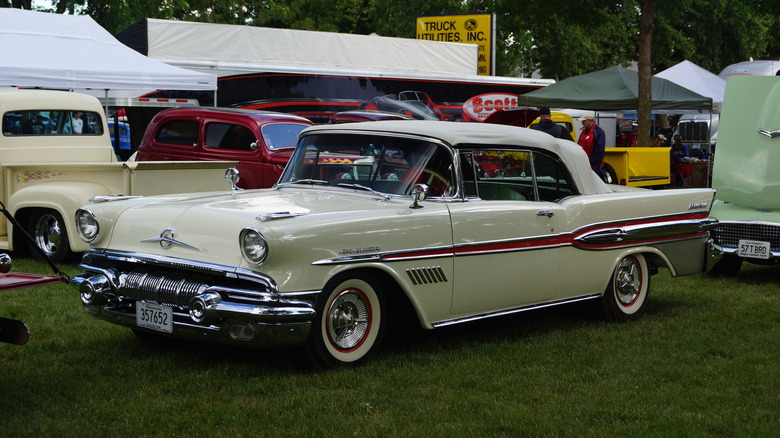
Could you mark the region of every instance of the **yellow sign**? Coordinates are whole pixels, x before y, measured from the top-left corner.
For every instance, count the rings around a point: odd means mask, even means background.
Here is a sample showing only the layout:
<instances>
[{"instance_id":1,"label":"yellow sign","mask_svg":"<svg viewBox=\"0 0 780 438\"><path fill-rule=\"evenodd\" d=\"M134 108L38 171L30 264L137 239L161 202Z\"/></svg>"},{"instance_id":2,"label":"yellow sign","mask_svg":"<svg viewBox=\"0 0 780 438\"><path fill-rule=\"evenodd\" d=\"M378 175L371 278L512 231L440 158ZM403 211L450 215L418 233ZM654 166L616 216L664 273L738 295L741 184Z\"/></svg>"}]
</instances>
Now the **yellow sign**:
<instances>
[{"instance_id":1,"label":"yellow sign","mask_svg":"<svg viewBox=\"0 0 780 438\"><path fill-rule=\"evenodd\" d=\"M416 39L473 44L478 44L478 75L492 75L494 68L493 52L495 37L493 14L478 14L472 15L424 16L417 18L417 26Z\"/></svg>"}]
</instances>

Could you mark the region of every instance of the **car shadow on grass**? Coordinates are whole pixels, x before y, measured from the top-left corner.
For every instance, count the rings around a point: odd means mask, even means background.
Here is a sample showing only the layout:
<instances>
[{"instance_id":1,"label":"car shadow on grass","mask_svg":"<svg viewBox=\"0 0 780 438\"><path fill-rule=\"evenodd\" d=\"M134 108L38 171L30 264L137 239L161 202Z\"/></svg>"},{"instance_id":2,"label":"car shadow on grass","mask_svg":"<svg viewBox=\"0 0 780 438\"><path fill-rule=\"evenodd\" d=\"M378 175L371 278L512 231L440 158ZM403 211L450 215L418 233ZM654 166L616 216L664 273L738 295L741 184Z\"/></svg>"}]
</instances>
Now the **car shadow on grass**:
<instances>
[{"instance_id":1,"label":"car shadow on grass","mask_svg":"<svg viewBox=\"0 0 780 438\"><path fill-rule=\"evenodd\" d=\"M233 367L250 366L256 370L276 371L294 369L298 366L292 349L257 349L203 342L176 339L163 336L153 336L140 338L127 329L127 334L122 338L120 350L127 352L128 360L146 359L151 357L176 362L176 367L188 367L194 370L217 367Z\"/></svg>"},{"instance_id":2,"label":"car shadow on grass","mask_svg":"<svg viewBox=\"0 0 780 438\"><path fill-rule=\"evenodd\" d=\"M381 355L399 355L420 353L426 351L459 350L477 345L498 344L515 341L522 341L556 332L576 330L592 324L603 324L605 320L600 312L600 300L574 303L482 319L429 330L417 327L401 327L391 328L386 335Z\"/></svg>"},{"instance_id":3,"label":"car shadow on grass","mask_svg":"<svg viewBox=\"0 0 780 438\"><path fill-rule=\"evenodd\" d=\"M598 311L599 301L575 303L475 321L429 330L414 326L389 327L379 351L378 359L421 354L434 351L451 353L470 348L474 345L498 344L541 336L554 332L579 329L590 324L602 324L603 320ZM304 373L310 371L299 359L294 349L255 349L202 342L181 340L155 335L140 338L127 329L115 335L118 345L112 351L123 361L136 361L141 365L150 360L172 363L179 369L183 368L195 372L216 367L227 368L239 373L245 368L253 373Z\"/></svg>"}]
</instances>

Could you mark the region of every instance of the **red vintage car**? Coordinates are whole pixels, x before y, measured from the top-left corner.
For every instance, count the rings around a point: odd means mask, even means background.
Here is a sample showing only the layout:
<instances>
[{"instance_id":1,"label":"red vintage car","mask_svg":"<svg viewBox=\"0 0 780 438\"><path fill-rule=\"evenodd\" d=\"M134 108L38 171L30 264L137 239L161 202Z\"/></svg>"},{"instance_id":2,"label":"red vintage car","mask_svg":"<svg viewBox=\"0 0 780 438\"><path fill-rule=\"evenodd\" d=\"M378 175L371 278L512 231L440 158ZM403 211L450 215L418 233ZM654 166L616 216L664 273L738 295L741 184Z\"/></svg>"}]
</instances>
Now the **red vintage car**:
<instances>
[{"instance_id":1,"label":"red vintage car","mask_svg":"<svg viewBox=\"0 0 780 438\"><path fill-rule=\"evenodd\" d=\"M138 161L238 161L241 178L237 186L247 189L271 187L278 179L296 144L298 135L305 128L314 124L305 118L289 114L251 110L227 108L188 107L167 109L157 114L147 127L137 153L134 159Z\"/></svg>"}]
</instances>

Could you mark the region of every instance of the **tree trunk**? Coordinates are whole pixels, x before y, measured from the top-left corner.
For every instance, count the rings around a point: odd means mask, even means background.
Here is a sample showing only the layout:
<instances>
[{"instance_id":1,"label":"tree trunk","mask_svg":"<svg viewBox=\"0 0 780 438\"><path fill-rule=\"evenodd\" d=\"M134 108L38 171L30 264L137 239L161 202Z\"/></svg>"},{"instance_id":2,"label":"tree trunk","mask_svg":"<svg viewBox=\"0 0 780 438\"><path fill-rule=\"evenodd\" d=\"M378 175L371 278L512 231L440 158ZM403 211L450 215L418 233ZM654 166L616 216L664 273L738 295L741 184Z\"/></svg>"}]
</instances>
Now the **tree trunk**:
<instances>
[{"instance_id":1,"label":"tree trunk","mask_svg":"<svg viewBox=\"0 0 780 438\"><path fill-rule=\"evenodd\" d=\"M652 142L651 134L652 90L651 59L651 50L652 36L654 27L653 18L656 4L656 0L644 0L640 2L640 12L639 33L637 39L638 57L638 89L637 120L638 124L637 141L637 146L651 146Z\"/></svg>"}]
</instances>

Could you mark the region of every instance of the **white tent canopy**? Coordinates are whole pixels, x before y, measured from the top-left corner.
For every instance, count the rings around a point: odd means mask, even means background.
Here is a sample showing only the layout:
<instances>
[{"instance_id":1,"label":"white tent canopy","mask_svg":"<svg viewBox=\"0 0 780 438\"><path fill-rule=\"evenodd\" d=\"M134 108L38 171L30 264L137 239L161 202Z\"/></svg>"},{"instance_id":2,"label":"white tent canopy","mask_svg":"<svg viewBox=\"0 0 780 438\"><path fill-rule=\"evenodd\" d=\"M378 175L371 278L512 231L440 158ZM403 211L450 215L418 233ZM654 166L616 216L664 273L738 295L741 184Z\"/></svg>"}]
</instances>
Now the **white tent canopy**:
<instances>
[{"instance_id":1,"label":"white tent canopy","mask_svg":"<svg viewBox=\"0 0 780 438\"><path fill-rule=\"evenodd\" d=\"M388 74L426 74L468 76L477 74L478 60L478 45L468 44L340 33L269 28L253 26L177 21L144 18L118 33L117 38L128 46L149 57L169 64L195 70L239 73L248 71L305 72L320 73L325 70L337 74L349 73L370 76L380 76Z\"/></svg>"},{"instance_id":2,"label":"white tent canopy","mask_svg":"<svg viewBox=\"0 0 780 438\"><path fill-rule=\"evenodd\" d=\"M667 80L705 97L711 98L713 102L713 112L719 112L722 103L725 90L726 81L714 74L689 61L685 60L655 75L657 77Z\"/></svg>"},{"instance_id":3,"label":"white tent canopy","mask_svg":"<svg viewBox=\"0 0 780 438\"><path fill-rule=\"evenodd\" d=\"M217 75L197 72L169 65L142 55L119 42L89 16L67 15L38 12L9 8L0 8L0 57L4 60L0 64L0 86L12 86L30 88L127 90L132 89L217 90Z\"/></svg>"}]
</instances>

